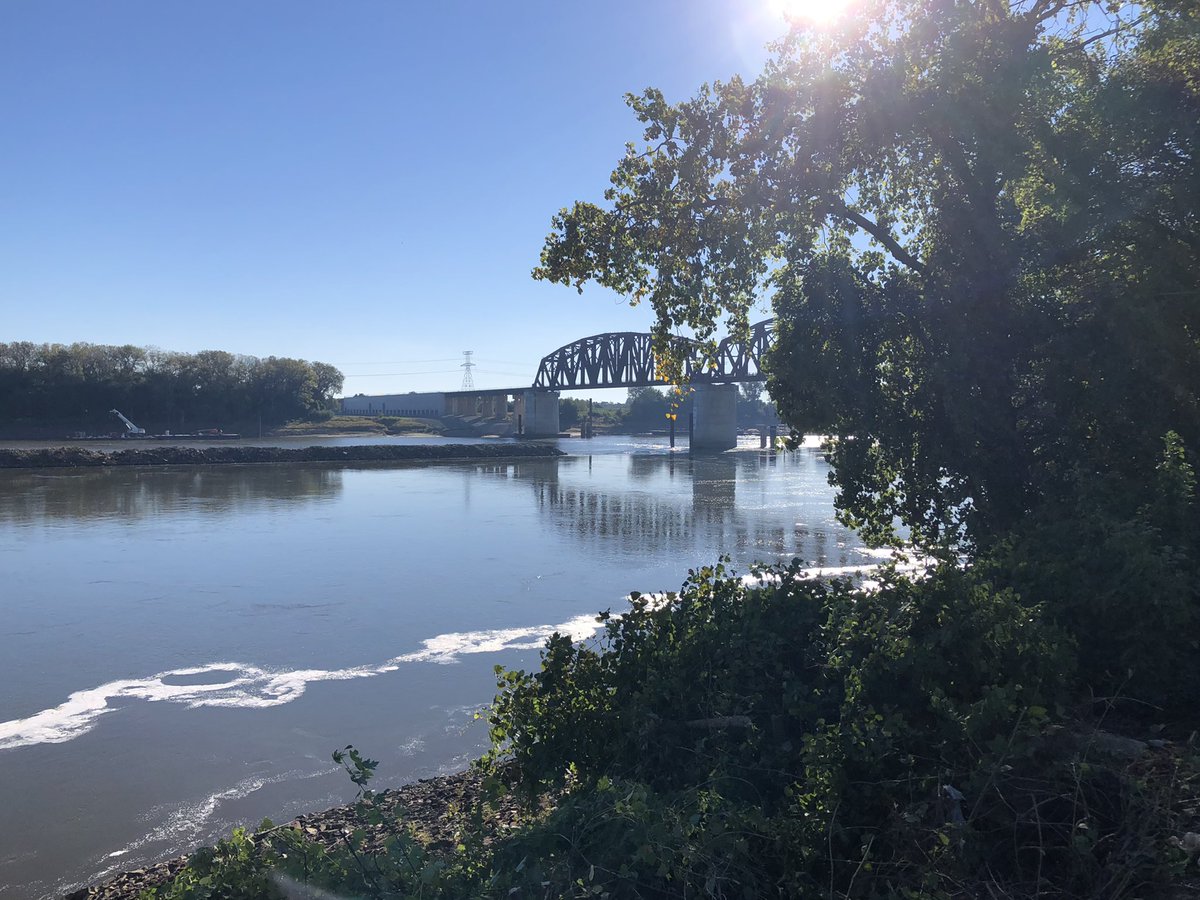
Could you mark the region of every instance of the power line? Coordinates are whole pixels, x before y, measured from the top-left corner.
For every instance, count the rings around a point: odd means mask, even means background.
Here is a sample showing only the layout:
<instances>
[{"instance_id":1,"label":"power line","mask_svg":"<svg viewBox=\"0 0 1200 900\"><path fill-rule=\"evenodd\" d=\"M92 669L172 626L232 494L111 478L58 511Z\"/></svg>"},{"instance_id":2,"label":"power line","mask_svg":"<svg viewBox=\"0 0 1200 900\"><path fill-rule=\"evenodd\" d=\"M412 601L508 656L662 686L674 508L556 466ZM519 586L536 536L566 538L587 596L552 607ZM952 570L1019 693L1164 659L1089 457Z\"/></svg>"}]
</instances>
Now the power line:
<instances>
[{"instance_id":1,"label":"power line","mask_svg":"<svg viewBox=\"0 0 1200 900\"><path fill-rule=\"evenodd\" d=\"M346 379L355 378L378 377L409 376L413 376L454 373L458 369L448 369L444 370L438 370L407 372L387 372L365 373L357 373L345 375Z\"/></svg>"},{"instance_id":2,"label":"power line","mask_svg":"<svg viewBox=\"0 0 1200 900\"><path fill-rule=\"evenodd\" d=\"M452 357L448 358L443 358L416 360L412 359L401 360L371 361L342 362L337 365L349 366L362 365L395 365L422 364L455 361L459 357Z\"/></svg>"}]
</instances>

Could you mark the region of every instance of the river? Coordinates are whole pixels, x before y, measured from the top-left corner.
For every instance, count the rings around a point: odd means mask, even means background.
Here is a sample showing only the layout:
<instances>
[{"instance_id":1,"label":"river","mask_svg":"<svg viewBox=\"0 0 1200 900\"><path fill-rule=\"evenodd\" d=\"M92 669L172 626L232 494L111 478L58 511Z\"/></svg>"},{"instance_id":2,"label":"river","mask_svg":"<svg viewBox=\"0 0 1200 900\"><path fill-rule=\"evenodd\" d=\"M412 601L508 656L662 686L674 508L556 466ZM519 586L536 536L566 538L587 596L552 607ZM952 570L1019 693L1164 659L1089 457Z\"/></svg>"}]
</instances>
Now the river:
<instances>
[{"instance_id":1,"label":"river","mask_svg":"<svg viewBox=\"0 0 1200 900\"><path fill-rule=\"evenodd\" d=\"M493 665L536 667L539 643L555 628L586 637L599 610L621 610L629 590L677 589L689 568L727 554L740 572L757 560L858 567L878 559L835 522L826 464L814 448L770 455L750 448L697 458L667 448L663 438L610 437L559 442L566 458L493 464L337 467L299 465L0 472L0 897L54 897L75 886L212 842L238 824L278 821L349 800L354 790L329 755L349 742L380 761L376 788L460 769L486 747L486 727L477 716L494 694Z\"/></svg>"}]
</instances>

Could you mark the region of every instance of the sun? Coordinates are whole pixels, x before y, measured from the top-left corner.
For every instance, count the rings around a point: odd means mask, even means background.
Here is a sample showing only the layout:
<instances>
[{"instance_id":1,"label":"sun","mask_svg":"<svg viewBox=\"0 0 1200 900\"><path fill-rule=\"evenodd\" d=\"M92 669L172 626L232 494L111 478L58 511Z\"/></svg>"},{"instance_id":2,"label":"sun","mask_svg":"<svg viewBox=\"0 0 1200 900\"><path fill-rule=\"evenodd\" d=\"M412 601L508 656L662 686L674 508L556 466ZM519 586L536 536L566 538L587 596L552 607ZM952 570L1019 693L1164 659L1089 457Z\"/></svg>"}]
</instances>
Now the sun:
<instances>
[{"instance_id":1,"label":"sun","mask_svg":"<svg viewBox=\"0 0 1200 900\"><path fill-rule=\"evenodd\" d=\"M773 10L790 22L819 26L831 24L844 14L855 0L767 0Z\"/></svg>"}]
</instances>

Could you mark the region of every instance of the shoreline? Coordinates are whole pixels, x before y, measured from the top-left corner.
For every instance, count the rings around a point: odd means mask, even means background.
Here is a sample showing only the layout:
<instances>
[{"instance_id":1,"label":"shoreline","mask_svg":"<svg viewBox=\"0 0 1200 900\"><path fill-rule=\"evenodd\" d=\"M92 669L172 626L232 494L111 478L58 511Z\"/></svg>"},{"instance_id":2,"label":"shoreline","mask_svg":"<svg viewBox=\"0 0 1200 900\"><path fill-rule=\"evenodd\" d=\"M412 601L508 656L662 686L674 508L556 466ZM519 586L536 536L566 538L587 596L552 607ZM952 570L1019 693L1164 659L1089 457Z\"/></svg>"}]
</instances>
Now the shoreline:
<instances>
[{"instance_id":1,"label":"shoreline","mask_svg":"<svg viewBox=\"0 0 1200 900\"><path fill-rule=\"evenodd\" d=\"M113 451L100 451L78 446L29 449L0 449L0 469L46 469L101 468L131 466L185 466L238 464L404 462L496 460L510 459L553 458L566 455L564 451L546 443L524 443L484 444L315 446L298 449L252 446L171 446L139 447Z\"/></svg>"},{"instance_id":2,"label":"shoreline","mask_svg":"<svg viewBox=\"0 0 1200 900\"><path fill-rule=\"evenodd\" d=\"M473 768L459 772L420 780L375 794L379 805L402 826L406 826L429 851L453 848L459 828L458 817L468 816L484 797L484 774ZM268 832L287 827L297 828L309 839L330 849L343 843L346 834L362 829L367 834L367 847L380 844L391 833L387 823L378 824L366 821L358 813L358 802L350 803L298 816L290 821L263 831L255 830L250 834L255 841L265 839ZM188 854L110 876L99 882L61 894L63 900L135 900L142 891L167 885L187 864ZM513 794L489 800L496 810L489 826L495 832L512 830L520 823L522 813Z\"/></svg>"},{"instance_id":3,"label":"shoreline","mask_svg":"<svg viewBox=\"0 0 1200 900\"><path fill-rule=\"evenodd\" d=\"M63 473L137 467L175 467L250 464L291 464L374 465L452 462L494 462L556 459L569 454L546 442L470 444L317 446L296 449L250 446L138 446L111 452L70 445L22 450L0 449L0 471L38 471ZM430 850L453 847L461 816L478 806L483 798L483 773L469 769L460 772L423 779L376 794L382 807L399 818L400 825L413 831ZM136 900L143 891L168 884L186 865L190 854L206 845L189 848L188 855L176 856L103 877L100 881L68 889L60 888L58 896L67 900ZM353 802L300 815L281 826L299 828L308 839L331 849L344 843L345 833L362 830L368 834L368 844L381 842L390 834L386 826L363 821ZM514 828L520 817L515 801L503 797L496 806L496 814L488 820L494 832ZM246 823L246 830L254 839L267 839L256 823Z\"/></svg>"}]
</instances>

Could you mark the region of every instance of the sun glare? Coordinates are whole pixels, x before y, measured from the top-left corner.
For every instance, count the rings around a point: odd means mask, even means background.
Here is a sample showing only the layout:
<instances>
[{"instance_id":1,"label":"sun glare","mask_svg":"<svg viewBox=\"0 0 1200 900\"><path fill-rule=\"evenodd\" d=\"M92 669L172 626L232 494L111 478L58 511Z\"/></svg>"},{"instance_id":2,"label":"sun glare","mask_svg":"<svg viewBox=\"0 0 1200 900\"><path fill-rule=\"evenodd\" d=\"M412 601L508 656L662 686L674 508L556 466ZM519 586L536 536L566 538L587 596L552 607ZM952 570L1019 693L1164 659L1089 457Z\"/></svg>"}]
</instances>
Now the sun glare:
<instances>
[{"instance_id":1,"label":"sun glare","mask_svg":"<svg viewBox=\"0 0 1200 900\"><path fill-rule=\"evenodd\" d=\"M768 0L775 11L790 22L820 26L832 23L844 14L852 4L854 0Z\"/></svg>"}]
</instances>

